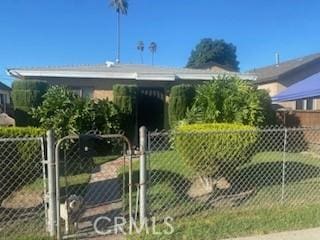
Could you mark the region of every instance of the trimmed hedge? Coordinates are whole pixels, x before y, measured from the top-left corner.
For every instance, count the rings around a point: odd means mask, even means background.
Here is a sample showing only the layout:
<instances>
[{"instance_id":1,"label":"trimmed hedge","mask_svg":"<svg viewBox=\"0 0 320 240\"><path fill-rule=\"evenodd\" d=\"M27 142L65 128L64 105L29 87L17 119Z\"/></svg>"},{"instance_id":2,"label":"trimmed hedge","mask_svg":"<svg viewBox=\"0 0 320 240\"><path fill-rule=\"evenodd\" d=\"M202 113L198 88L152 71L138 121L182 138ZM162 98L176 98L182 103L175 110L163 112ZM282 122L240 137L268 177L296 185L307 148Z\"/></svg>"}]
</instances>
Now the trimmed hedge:
<instances>
[{"instance_id":1,"label":"trimmed hedge","mask_svg":"<svg viewBox=\"0 0 320 240\"><path fill-rule=\"evenodd\" d=\"M138 90L136 85L129 85L117 84L113 86L113 101L120 111L121 117L120 116L121 121L120 125L122 130L124 130L127 136L132 140L135 134L136 121L137 97Z\"/></svg>"},{"instance_id":2,"label":"trimmed hedge","mask_svg":"<svg viewBox=\"0 0 320 240\"><path fill-rule=\"evenodd\" d=\"M32 140L29 141L25 140L14 141L13 138L32 137L39 137L45 135L45 130L30 127L24 128L15 127L9 128L0 127L0 138L12 138L0 143L0 192L0 203L9 195L16 190L42 176L41 149L41 145L40 141Z\"/></svg>"},{"instance_id":3,"label":"trimmed hedge","mask_svg":"<svg viewBox=\"0 0 320 240\"><path fill-rule=\"evenodd\" d=\"M12 99L14 107L15 113L16 124L19 126L25 126L34 124L31 117L29 113L32 107L36 107L40 105L42 101L42 97L48 88L48 83L43 81L29 80L17 80L13 82L12 89Z\"/></svg>"},{"instance_id":4,"label":"trimmed hedge","mask_svg":"<svg viewBox=\"0 0 320 240\"><path fill-rule=\"evenodd\" d=\"M182 120L186 117L186 113L188 109L192 106L194 100L195 94L195 89L192 85L182 84L181 85L177 85L172 87L170 93L169 103L168 107L169 117L169 121L170 127L174 127L177 123L178 121Z\"/></svg>"},{"instance_id":5,"label":"trimmed hedge","mask_svg":"<svg viewBox=\"0 0 320 240\"><path fill-rule=\"evenodd\" d=\"M257 132L255 127L239 124L215 123L211 124L184 124L177 126L174 141L177 150L185 164L198 173L202 177L230 177L238 167L250 161L251 157L253 153L252 148L257 140Z\"/></svg>"},{"instance_id":6,"label":"trimmed hedge","mask_svg":"<svg viewBox=\"0 0 320 240\"><path fill-rule=\"evenodd\" d=\"M32 127L0 127L0 138L9 138L28 137L38 137L43 136L47 133L46 132L44 129Z\"/></svg>"}]
</instances>

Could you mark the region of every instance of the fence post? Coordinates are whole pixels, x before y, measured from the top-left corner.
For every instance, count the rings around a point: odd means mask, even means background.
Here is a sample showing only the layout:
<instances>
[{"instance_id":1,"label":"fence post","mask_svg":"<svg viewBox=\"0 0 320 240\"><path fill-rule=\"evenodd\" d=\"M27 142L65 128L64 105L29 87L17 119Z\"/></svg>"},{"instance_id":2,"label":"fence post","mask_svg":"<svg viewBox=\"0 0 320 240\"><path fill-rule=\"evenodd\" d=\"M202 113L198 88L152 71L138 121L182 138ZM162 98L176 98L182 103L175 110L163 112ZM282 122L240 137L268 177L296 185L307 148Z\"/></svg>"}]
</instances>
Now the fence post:
<instances>
[{"instance_id":1,"label":"fence post","mask_svg":"<svg viewBox=\"0 0 320 240\"><path fill-rule=\"evenodd\" d=\"M47 131L47 159L48 165L47 163L48 169L48 186L49 200L48 198L49 206L48 214L49 226L49 232L52 237L56 236L56 215L57 217L56 210L56 185L55 181L56 181L55 174L55 170L54 149L54 135L52 130L48 130L50 131Z\"/></svg>"},{"instance_id":2,"label":"fence post","mask_svg":"<svg viewBox=\"0 0 320 240\"><path fill-rule=\"evenodd\" d=\"M285 188L285 184L286 168L286 154L287 148L286 150L287 144L287 134L288 136L287 132L287 128L285 128L284 133L285 134L284 137L283 151L282 168L282 184L281 197L282 205L284 202Z\"/></svg>"},{"instance_id":3,"label":"fence post","mask_svg":"<svg viewBox=\"0 0 320 240\"><path fill-rule=\"evenodd\" d=\"M146 218L147 220L146 211L146 161L146 157L147 137L147 131L146 127L142 126L139 130L139 135L140 155L140 176L139 180L140 190L140 208L139 212L140 224L142 225L146 224Z\"/></svg>"}]
</instances>

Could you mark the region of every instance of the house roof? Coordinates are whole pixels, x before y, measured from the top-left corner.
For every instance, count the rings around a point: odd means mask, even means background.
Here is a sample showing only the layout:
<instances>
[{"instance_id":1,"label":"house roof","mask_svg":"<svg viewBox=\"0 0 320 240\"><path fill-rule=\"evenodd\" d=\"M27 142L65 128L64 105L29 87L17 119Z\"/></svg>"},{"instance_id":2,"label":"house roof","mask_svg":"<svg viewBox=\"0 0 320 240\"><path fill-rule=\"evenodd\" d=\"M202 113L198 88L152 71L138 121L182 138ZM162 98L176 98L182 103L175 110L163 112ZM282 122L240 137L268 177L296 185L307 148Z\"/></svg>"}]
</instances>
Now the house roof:
<instances>
[{"instance_id":1,"label":"house roof","mask_svg":"<svg viewBox=\"0 0 320 240\"><path fill-rule=\"evenodd\" d=\"M320 96L320 72L309 77L290 86L286 89L275 96L271 98L273 102L279 102L290 101Z\"/></svg>"},{"instance_id":2,"label":"house roof","mask_svg":"<svg viewBox=\"0 0 320 240\"><path fill-rule=\"evenodd\" d=\"M173 81L178 79L189 80L209 80L220 75L209 70L205 70L182 68L162 67L146 65L132 64L114 64L106 62L106 64L94 65L67 66L59 67L24 68L13 68L7 70L10 75L16 78L21 79L35 77L59 77L68 78L66 77L75 78L93 78L116 79L145 80ZM244 79L255 80L255 76L249 74L229 73L232 75L236 75Z\"/></svg>"},{"instance_id":3,"label":"house roof","mask_svg":"<svg viewBox=\"0 0 320 240\"><path fill-rule=\"evenodd\" d=\"M320 60L320 53L315 53L317 54L314 54L298 58L282 62L281 63L272 65L260 68L250 70L250 71L246 72L250 74L255 74L257 77L257 83L266 83L275 81L279 80L282 76L291 72L295 70L297 70L315 62Z\"/></svg>"},{"instance_id":4,"label":"house roof","mask_svg":"<svg viewBox=\"0 0 320 240\"><path fill-rule=\"evenodd\" d=\"M3 83L1 82L0 82L0 89L2 90L9 91L12 89Z\"/></svg>"}]
</instances>

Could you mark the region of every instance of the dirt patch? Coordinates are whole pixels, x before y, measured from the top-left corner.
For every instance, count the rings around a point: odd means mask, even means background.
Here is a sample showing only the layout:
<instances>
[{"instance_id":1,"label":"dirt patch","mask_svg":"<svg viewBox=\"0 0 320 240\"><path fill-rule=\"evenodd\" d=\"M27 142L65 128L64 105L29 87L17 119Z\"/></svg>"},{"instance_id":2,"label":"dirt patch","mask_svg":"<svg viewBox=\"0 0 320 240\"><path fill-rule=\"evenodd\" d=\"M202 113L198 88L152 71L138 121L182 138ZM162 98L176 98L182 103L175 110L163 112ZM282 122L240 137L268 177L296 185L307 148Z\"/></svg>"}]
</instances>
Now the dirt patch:
<instances>
[{"instance_id":1,"label":"dirt patch","mask_svg":"<svg viewBox=\"0 0 320 240\"><path fill-rule=\"evenodd\" d=\"M2 202L1 207L6 208L14 209L29 208L37 207L39 205L43 203L43 194L42 192L32 191L28 191L23 189L12 193Z\"/></svg>"}]
</instances>

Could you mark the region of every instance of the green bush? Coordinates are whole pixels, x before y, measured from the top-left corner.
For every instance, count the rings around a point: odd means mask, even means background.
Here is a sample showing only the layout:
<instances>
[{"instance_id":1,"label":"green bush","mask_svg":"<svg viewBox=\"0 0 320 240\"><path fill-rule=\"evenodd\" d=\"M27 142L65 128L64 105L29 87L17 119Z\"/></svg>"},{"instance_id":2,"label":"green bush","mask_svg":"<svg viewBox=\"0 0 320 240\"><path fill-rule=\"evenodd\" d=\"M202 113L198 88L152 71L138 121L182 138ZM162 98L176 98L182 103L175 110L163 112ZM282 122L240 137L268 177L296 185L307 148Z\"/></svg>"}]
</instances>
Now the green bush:
<instances>
[{"instance_id":1,"label":"green bush","mask_svg":"<svg viewBox=\"0 0 320 240\"><path fill-rule=\"evenodd\" d=\"M257 139L257 132L255 127L238 124L181 124L176 129L174 140L174 143L177 150L185 164L198 173L202 177L218 177L222 176L227 177L233 174L236 168L250 161L251 157L253 153L250 148L254 145Z\"/></svg>"},{"instance_id":2,"label":"green bush","mask_svg":"<svg viewBox=\"0 0 320 240\"><path fill-rule=\"evenodd\" d=\"M96 101L79 97L64 87L58 86L52 86L43 97L44 98L43 103L32 111L33 117L39 121L41 127L45 129L53 129L58 138L71 134L83 134L91 130L98 130L106 134L119 132L119 114L113 103L106 100L102 100Z\"/></svg>"},{"instance_id":3,"label":"green bush","mask_svg":"<svg viewBox=\"0 0 320 240\"><path fill-rule=\"evenodd\" d=\"M126 85L118 84L113 86L113 101L116 106L117 106L119 110L121 115L120 119L121 119L120 125L122 130L124 130L127 136L132 140L135 134L136 125L137 121L136 117L137 103L137 93L138 93L136 85Z\"/></svg>"},{"instance_id":4,"label":"green bush","mask_svg":"<svg viewBox=\"0 0 320 240\"><path fill-rule=\"evenodd\" d=\"M221 76L214 80L206 83L197 87L196 92L195 101L191 108L187 113L187 120L191 123L199 122L212 123L239 123L247 125L258 126L269 125L273 123L272 116L271 100L267 93L263 90L259 90L249 81L240 79L237 77L231 76Z\"/></svg>"},{"instance_id":5,"label":"green bush","mask_svg":"<svg viewBox=\"0 0 320 240\"><path fill-rule=\"evenodd\" d=\"M19 127L20 126L34 125L35 123L32 119L31 115L29 113L32 107L36 107L40 105L42 101L42 97L47 90L48 86L47 82L42 81L28 80L17 80L13 82L12 89L12 99L14 107L16 123Z\"/></svg>"},{"instance_id":6,"label":"green bush","mask_svg":"<svg viewBox=\"0 0 320 240\"><path fill-rule=\"evenodd\" d=\"M168 109L169 115L169 119L170 127L174 127L177 123L179 121L185 119L187 110L191 107L194 99L195 93L195 88L190 85L183 84L175 86L171 87L169 102Z\"/></svg>"},{"instance_id":7,"label":"green bush","mask_svg":"<svg viewBox=\"0 0 320 240\"><path fill-rule=\"evenodd\" d=\"M45 130L40 128L30 127L0 127L0 138L9 138L28 137L35 137L44 136L45 134Z\"/></svg>"},{"instance_id":8,"label":"green bush","mask_svg":"<svg viewBox=\"0 0 320 240\"><path fill-rule=\"evenodd\" d=\"M0 178L0 202L17 189L41 176L42 174L42 167L41 142L37 140L21 140L22 137L40 137L45 135L45 131L41 129L29 127L24 128L22 127L16 127L8 128L0 127L0 138L8 138L8 140L0 142L0 169L1 173ZM20 138L19 141L14 141L15 138Z\"/></svg>"}]
</instances>

